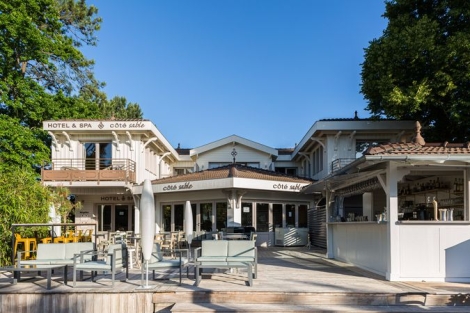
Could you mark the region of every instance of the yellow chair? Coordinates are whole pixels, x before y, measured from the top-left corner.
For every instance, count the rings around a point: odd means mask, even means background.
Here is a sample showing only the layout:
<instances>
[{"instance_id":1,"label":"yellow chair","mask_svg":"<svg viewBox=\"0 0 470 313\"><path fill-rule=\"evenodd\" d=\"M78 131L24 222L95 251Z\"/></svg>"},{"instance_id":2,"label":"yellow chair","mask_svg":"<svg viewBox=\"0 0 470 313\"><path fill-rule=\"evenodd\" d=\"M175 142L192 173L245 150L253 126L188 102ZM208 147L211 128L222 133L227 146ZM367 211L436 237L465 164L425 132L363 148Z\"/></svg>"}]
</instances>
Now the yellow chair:
<instances>
[{"instance_id":1,"label":"yellow chair","mask_svg":"<svg viewBox=\"0 0 470 313\"><path fill-rule=\"evenodd\" d=\"M86 230L82 233L81 238L81 242L92 242L92 237L93 229L90 229Z\"/></svg>"},{"instance_id":2,"label":"yellow chair","mask_svg":"<svg viewBox=\"0 0 470 313\"><path fill-rule=\"evenodd\" d=\"M24 256L25 256L26 259L30 258L30 251L38 249L37 248L37 239L35 238L25 238L20 235L21 234L15 233L15 238L14 253L15 257L18 250L18 245L22 245L25 252Z\"/></svg>"}]
</instances>

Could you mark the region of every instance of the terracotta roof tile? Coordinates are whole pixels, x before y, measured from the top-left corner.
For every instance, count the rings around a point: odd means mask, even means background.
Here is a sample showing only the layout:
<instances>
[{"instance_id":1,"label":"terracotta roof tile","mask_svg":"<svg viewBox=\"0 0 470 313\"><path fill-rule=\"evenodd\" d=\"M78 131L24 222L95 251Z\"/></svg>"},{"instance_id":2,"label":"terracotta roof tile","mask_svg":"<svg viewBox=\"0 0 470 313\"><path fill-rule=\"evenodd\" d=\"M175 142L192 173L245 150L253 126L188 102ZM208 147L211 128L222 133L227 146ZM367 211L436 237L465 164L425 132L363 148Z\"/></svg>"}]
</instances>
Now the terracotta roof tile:
<instances>
[{"instance_id":1,"label":"terracotta roof tile","mask_svg":"<svg viewBox=\"0 0 470 313\"><path fill-rule=\"evenodd\" d=\"M427 143L422 146L416 143L389 143L378 146L369 148L364 154L367 155L426 155L453 154L470 154L470 148L468 144L457 143L453 144L445 143Z\"/></svg>"},{"instance_id":2,"label":"terracotta roof tile","mask_svg":"<svg viewBox=\"0 0 470 313\"><path fill-rule=\"evenodd\" d=\"M229 165L188 174L180 175L154 180L152 182L153 184L166 183L170 183L190 181L221 179L233 177L264 180L303 183L310 183L314 181L303 177L290 176L275 172L252 167L245 166L237 164L231 164Z\"/></svg>"}]
</instances>

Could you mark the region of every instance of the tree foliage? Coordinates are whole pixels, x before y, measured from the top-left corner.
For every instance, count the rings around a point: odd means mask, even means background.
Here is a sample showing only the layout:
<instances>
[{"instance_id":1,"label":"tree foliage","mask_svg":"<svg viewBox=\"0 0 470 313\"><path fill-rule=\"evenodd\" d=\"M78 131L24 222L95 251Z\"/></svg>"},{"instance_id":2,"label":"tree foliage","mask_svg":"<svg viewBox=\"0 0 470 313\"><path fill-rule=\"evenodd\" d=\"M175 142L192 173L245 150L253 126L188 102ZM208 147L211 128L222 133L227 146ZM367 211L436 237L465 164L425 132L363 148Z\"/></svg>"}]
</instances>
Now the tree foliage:
<instances>
[{"instance_id":1,"label":"tree foliage","mask_svg":"<svg viewBox=\"0 0 470 313\"><path fill-rule=\"evenodd\" d=\"M135 103L128 103L125 97L116 96L112 99L104 104L102 107L102 113L105 118L109 118L128 119L142 118L142 112L139 105Z\"/></svg>"},{"instance_id":2,"label":"tree foliage","mask_svg":"<svg viewBox=\"0 0 470 313\"><path fill-rule=\"evenodd\" d=\"M48 223L49 204L51 199L49 190L36 181L35 176L31 172L18 168L13 168L9 171L0 172L0 265L10 264L12 231L11 232L11 224L36 223ZM23 235L30 236L34 234L31 232L38 229L19 229Z\"/></svg>"},{"instance_id":3,"label":"tree foliage","mask_svg":"<svg viewBox=\"0 0 470 313\"><path fill-rule=\"evenodd\" d=\"M107 118L110 108L116 106L117 117L141 118L142 114L137 104L127 104L123 107L115 105L115 100L108 101L106 96L101 90L104 84L96 79L93 72L94 61L86 58L80 50L83 45L97 45L96 32L100 29L101 18L97 16L98 10L93 5L88 6L84 0L0 0L0 160L4 161L0 167L32 165L41 164L49 158L44 156L49 146L49 138L42 130L42 121L47 120L90 118Z\"/></svg>"},{"instance_id":4,"label":"tree foliage","mask_svg":"<svg viewBox=\"0 0 470 313\"><path fill-rule=\"evenodd\" d=\"M362 65L362 78L361 91L368 103L367 108L375 118L382 117L417 120L427 127L425 137L427 141L465 141L470 140L470 2L457 0L385 0L386 8L384 15L388 20L388 25L380 38L372 40L365 50L365 59Z\"/></svg>"}]
</instances>

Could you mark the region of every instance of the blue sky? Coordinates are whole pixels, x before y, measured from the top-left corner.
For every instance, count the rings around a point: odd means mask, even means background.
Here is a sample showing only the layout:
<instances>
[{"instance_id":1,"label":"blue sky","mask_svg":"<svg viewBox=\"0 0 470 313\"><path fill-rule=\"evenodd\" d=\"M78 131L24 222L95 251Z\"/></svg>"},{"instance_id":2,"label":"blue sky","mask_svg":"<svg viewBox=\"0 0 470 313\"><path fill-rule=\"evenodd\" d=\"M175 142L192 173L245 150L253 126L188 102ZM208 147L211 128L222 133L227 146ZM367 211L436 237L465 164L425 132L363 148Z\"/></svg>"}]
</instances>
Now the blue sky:
<instances>
[{"instance_id":1,"label":"blue sky","mask_svg":"<svg viewBox=\"0 0 470 313\"><path fill-rule=\"evenodd\" d=\"M386 6L382 0L193 0L139 0L130 2L122 0L88 0L86 3L96 5L103 20L102 27L97 34L99 42L97 47L82 49L87 57L95 60L95 76L107 84L104 90L109 98L120 96L140 105L146 118L153 122L173 147L194 148L234 134L274 148L290 148L300 141L314 122L320 119L353 117L356 109L360 117L368 117L367 104L360 93L361 73L364 51L372 39L380 37L387 24L382 15Z\"/></svg>"}]
</instances>

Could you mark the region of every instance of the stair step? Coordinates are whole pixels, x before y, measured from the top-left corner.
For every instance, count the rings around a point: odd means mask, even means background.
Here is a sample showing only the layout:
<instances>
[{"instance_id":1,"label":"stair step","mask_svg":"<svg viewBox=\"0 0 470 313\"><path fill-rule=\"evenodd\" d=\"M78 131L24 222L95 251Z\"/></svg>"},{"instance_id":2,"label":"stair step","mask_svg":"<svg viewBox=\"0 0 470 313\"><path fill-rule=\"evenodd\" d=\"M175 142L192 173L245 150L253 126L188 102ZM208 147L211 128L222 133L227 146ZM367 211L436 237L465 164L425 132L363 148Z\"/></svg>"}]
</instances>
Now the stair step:
<instances>
[{"instance_id":1,"label":"stair step","mask_svg":"<svg viewBox=\"0 0 470 313\"><path fill-rule=\"evenodd\" d=\"M301 305L308 304L363 305L405 305L410 304L425 305L427 300L427 295L422 293L410 294L391 294L349 293L302 293L296 292L292 293L286 292L223 292L206 291L186 292L158 292L153 294L153 303L204 303L227 304L250 304L254 303L273 304L290 304ZM434 305L438 305L440 301L434 301ZM450 301L447 301L443 304L447 305Z\"/></svg>"},{"instance_id":2,"label":"stair step","mask_svg":"<svg viewBox=\"0 0 470 313\"><path fill-rule=\"evenodd\" d=\"M361 313L380 313L387 312L402 313L425 312L440 313L463 312L468 312L468 308L462 307L427 306L417 305L372 306L363 306L353 305L349 306L341 305L313 304L305 305L283 304L241 304L227 303L223 304L209 303L177 303L169 307L161 308L157 306L155 312L164 313L200 313L214 312L247 313L251 312L256 313L264 312L277 313L286 312L293 313L297 312L302 313L308 312L333 313L346 313L350 312Z\"/></svg>"},{"instance_id":3,"label":"stair step","mask_svg":"<svg viewBox=\"0 0 470 313\"><path fill-rule=\"evenodd\" d=\"M457 294L399 293L333 293L291 292L264 292L258 291L254 292L206 291L161 291L153 294L152 300L154 304L192 304L204 306L208 304L223 305L249 305L253 304L274 305L323 305L350 306L407 306L412 305L417 306L436 307L440 306L444 307L449 306L467 307L466 312L470 311L468 307L470 303L465 295Z\"/></svg>"}]
</instances>

